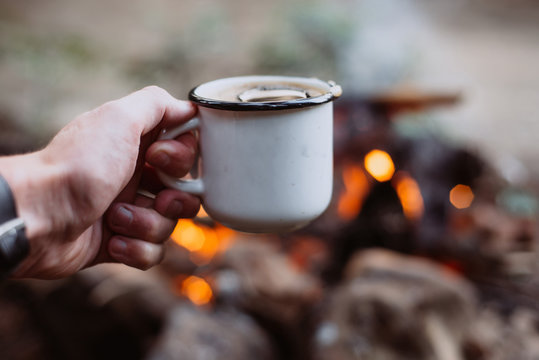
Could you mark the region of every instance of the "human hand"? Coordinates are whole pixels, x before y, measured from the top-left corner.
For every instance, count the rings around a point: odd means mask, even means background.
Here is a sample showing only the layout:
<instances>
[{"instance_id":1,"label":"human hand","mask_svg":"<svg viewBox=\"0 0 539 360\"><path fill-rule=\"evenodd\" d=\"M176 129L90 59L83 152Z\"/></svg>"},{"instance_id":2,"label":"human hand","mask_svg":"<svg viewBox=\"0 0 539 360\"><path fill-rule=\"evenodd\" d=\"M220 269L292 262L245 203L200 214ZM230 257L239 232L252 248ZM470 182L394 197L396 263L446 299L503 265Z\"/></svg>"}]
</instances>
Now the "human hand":
<instances>
[{"instance_id":1,"label":"human hand","mask_svg":"<svg viewBox=\"0 0 539 360\"><path fill-rule=\"evenodd\" d=\"M165 189L157 179L153 169L158 168L173 176L183 177L193 165L196 149L196 139L191 133L184 134L173 140L155 141L160 129L179 125L194 116L196 108L192 103L175 99L164 90L157 87L148 87L118 100L112 101L79 116L60 131L45 149L31 154L0 158L0 171L10 185L14 194L19 216L25 220L27 237L30 241L30 254L14 273L15 277L55 278L67 276L89 266L104 262L118 262L146 270L157 263L163 258L163 244L173 230L178 218L195 216L200 206L199 198L176 190ZM157 194L154 200L136 193L140 187Z\"/></svg>"}]
</instances>

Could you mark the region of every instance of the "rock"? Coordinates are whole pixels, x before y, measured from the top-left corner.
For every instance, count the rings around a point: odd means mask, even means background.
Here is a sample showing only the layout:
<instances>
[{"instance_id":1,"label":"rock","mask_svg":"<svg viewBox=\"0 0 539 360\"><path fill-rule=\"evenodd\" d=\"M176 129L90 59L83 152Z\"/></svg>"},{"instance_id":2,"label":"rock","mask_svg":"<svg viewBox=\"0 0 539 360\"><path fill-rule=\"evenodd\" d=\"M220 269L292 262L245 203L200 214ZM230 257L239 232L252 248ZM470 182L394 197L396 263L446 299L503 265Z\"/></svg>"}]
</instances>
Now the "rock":
<instances>
[{"instance_id":1,"label":"rock","mask_svg":"<svg viewBox=\"0 0 539 360\"><path fill-rule=\"evenodd\" d=\"M467 359L480 360L484 359L493 360L509 360L513 359L526 360L533 360L539 358L539 330L537 324L539 324L539 316L537 313L522 307L507 317L503 317L495 310L488 306L480 310L471 325L465 349L467 354Z\"/></svg>"},{"instance_id":2,"label":"rock","mask_svg":"<svg viewBox=\"0 0 539 360\"><path fill-rule=\"evenodd\" d=\"M267 336L249 316L235 311L219 311L203 310L187 304L183 304L176 307L169 315L167 323L160 338L147 357L148 360L172 360L176 359L189 360L248 360L252 359L265 360L275 359L270 341Z\"/></svg>"},{"instance_id":3,"label":"rock","mask_svg":"<svg viewBox=\"0 0 539 360\"><path fill-rule=\"evenodd\" d=\"M339 285L331 292L320 310L320 322L313 340L314 352L314 359L374 359L378 360L403 359L422 359L455 360L463 359L462 349L463 339L467 333L469 321L475 310L475 299L473 290L468 283L443 267L425 259L401 255L385 250L369 250L355 253L345 271L345 281Z\"/></svg>"}]
</instances>

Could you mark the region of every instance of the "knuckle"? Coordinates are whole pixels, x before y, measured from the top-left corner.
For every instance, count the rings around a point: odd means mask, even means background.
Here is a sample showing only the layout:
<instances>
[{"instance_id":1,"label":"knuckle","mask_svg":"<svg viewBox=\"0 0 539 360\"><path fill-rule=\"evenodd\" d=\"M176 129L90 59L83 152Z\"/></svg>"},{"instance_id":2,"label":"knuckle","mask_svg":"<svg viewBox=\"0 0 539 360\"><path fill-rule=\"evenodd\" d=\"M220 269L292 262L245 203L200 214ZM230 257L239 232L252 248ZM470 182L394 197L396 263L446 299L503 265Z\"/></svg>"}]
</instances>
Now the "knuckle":
<instances>
[{"instance_id":1,"label":"knuckle","mask_svg":"<svg viewBox=\"0 0 539 360\"><path fill-rule=\"evenodd\" d=\"M168 92L162 88L156 85L151 85L143 88L142 91L147 92L154 96L159 97L164 96L168 96Z\"/></svg>"},{"instance_id":2,"label":"knuckle","mask_svg":"<svg viewBox=\"0 0 539 360\"><path fill-rule=\"evenodd\" d=\"M141 225L141 234L143 239L148 241L155 242L157 238L159 233L159 229L158 225L155 220L154 217L148 217Z\"/></svg>"},{"instance_id":3,"label":"knuckle","mask_svg":"<svg viewBox=\"0 0 539 360\"><path fill-rule=\"evenodd\" d=\"M80 118L85 119L100 119L110 115L110 114L115 112L116 111L116 107L114 101L110 101L105 103L104 103L95 108L80 115Z\"/></svg>"},{"instance_id":4,"label":"knuckle","mask_svg":"<svg viewBox=\"0 0 539 360\"><path fill-rule=\"evenodd\" d=\"M160 87L155 85L147 86L140 90L143 94L147 95L149 99L149 104L151 105L149 111L152 113L148 116L159 118L162 117L165 111L165 104L169 101L170 95L167 91Z\"/></svg>"},{"instance_id":5,"label":"knuckle","mask_svg":"<svg viewBox=\"0 0 539 360\"><path fill-rule=\"evenodd\" d=\"M117 125L117 120L124 120L133 118L136 115L131 108L124 106L120 100L114 100L105 103L93 110L92 114L95 119L99 119L106 122L110 125L113 119Z\"/></svg>"},{"instance_id":6,"label":"knuckle","mask_svg":"<svg viewBox=\"0 0 539 360\"><path fill-rule=\"evenodd\" d=\"M157 245L148 243L144 243L140 245L141 247L140 251L141 251L139 258L137 262L136 267L142 270L147 270L154 266L160 262L162 258L162 254L161 247Z\"/></svg>"},{"instance_id":7,"label":"knuckle","mask_svg":"<svg viewBox=\"0 0 539 360\"><path fill-rule=\"evenodd\" d=\"M112 101L109 101L99 106L96 110L98 114L102 116L110 114L115 114L115 115L123 110L123 107L119 106L117 99Z\"/></svg>"},{"instance_id":8,"label":"knuckle","mask_svg":"<svg viewBox=\"0 0 539 360\"><path fill-rule=\"evenodd\" d=\"M151 216L148 216L147 223L145 226L144 235L144 239L152 243L160 243L168 238L169 233L167 224L159 213L152 211Z\"/></svg>"},{"instance_id":9,"label":"knuckle","mask_svg":"<svg viewBox=\"0 0 539 360\"><path fill-rule=\"evenodd\" d=\"M153 243L156 243L160 241L160 233L159 229L155 226L150 228L149 228L145 235L144 239Z\"/></svg>"}]
</instances>

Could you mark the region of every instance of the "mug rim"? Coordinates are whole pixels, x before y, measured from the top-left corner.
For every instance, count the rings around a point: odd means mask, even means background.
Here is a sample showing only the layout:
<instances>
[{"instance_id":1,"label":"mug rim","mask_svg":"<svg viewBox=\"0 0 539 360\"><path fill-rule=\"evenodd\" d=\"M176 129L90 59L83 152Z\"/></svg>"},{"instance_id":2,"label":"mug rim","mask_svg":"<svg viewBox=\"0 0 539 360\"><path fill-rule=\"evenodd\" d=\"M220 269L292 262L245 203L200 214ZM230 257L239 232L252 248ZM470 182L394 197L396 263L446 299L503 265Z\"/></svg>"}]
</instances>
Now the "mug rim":
<instances>
[{"instance_id":1,"label":"mug rim","mask_svg":"<svg viewBox=\"0 0 539 360\"><path fill-rule=\"evenodd\" d=\"M248 76L241 76L224 78L206 82L197 86L190 90L188 97L190 100L199 106L221 110L238 111L269 110L279 110L304 108L323 104L331 101L337 98L341 95L342 91L341 87L332 81L324 81L317 78L270 75L252 75ZM257 79L294 81L298 82L317 82L321 85L326 86L328 91L319 96L291 100L270 102L237 102L207 98L195 92L202 86L220 81L242 80L246 80L250 79L252 81Z\"/></svg>"}]
</instances>

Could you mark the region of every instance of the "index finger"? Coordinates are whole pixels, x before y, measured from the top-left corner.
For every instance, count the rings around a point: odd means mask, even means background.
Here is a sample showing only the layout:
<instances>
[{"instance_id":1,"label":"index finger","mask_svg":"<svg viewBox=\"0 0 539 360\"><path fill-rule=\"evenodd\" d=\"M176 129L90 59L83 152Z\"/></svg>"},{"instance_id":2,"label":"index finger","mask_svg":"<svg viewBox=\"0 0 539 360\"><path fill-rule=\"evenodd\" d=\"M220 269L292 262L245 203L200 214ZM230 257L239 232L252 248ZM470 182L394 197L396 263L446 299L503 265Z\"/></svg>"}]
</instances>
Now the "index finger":
<instances>
[{"instance_id":1,"label":"index finger","mask_svg":"<svg viewBox=\"0 0 539 360\"><path fill-rule=\"evenodd\" d=\"M141 135L145 135L159 125L166 127L174 126L185 122L193 117L196 113L197 109L195 105L189 101L179 100L170 95L166 90L156 86L148 86L131 94L110 103L109 106L118 106L119 109L129 109L130 116L126 116L137 125L141 126Z\"/></svg>"}]
</instances>

